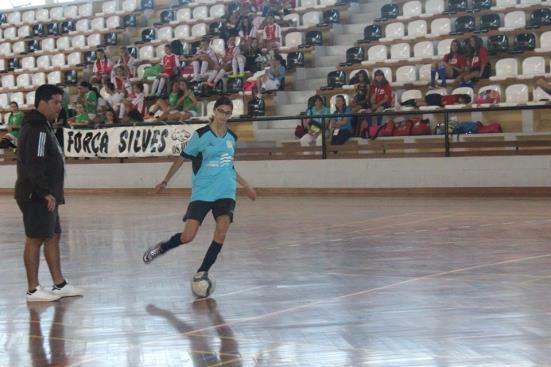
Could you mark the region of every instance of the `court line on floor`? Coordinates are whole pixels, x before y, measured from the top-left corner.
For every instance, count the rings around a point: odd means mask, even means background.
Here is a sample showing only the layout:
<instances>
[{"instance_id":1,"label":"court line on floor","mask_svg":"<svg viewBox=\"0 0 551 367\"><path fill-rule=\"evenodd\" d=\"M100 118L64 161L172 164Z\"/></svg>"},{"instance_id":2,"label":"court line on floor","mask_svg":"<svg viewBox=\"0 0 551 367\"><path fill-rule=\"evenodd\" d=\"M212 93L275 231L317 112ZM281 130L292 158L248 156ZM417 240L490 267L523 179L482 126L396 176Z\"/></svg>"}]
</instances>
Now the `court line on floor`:
<instances>
[{"instance_id":1,"label":"court line on floor","mask_svg":"<svg viewBox=\"0 0 551 367\"><path fill-rule=\"evenodd\" d=\"M448 271L435 273L398 282L361 291L311 302L309 303L259 315L211 326L204 328L194 330L184 333L184 336L215 329L221 327L230 327L234 325L243 323L265 319L284 314L327 303L349 298L368 294L423 280L435 278L447 275L460 273L472 270L532 260L551 257L551 253L548 254L512 259L493 263L477 265L468 267L460 268Z\"/></svg>"}]
</instances>

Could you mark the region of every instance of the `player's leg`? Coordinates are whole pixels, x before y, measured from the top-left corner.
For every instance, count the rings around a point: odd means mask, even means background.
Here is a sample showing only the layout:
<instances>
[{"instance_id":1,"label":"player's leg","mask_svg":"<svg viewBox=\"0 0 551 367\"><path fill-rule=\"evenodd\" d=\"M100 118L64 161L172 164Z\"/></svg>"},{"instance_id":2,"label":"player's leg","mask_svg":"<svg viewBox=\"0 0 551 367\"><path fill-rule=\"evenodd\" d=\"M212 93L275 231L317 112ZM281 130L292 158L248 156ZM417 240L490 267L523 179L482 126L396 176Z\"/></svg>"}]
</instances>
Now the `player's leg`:
<instances>
[{"instance_id":1,"label":"player's leg","mask_svg":"<svg viewBox=\"0 0 551 367\"><path fill-rule=\"evenodd\" d=\"M143 256L143 262L148 263L158 256L166 252L183 244L189 243L194 239L203 220L206 215L212 208L212 203L201 201L192 201L189 205L186 213L184 217L185 224L183 232L176 233L168 240L159 242L154 246L146 250Z\"/></svg>"},{"instance_id":2,"label":"player's leg","mask_svg":"<svg viewBox=\"0 0 551 367\"><path fill-rule=\"evenodd\" d=\"M227 232L233 220L233 214L235 207L235 201L231 199L222 199L215 202L213 208L213 215L216 221L216 227L214 233L213 239L205 256L202 263L197 272L208 272L216 260L223 246Z\"/></svg>"}]
</instances>

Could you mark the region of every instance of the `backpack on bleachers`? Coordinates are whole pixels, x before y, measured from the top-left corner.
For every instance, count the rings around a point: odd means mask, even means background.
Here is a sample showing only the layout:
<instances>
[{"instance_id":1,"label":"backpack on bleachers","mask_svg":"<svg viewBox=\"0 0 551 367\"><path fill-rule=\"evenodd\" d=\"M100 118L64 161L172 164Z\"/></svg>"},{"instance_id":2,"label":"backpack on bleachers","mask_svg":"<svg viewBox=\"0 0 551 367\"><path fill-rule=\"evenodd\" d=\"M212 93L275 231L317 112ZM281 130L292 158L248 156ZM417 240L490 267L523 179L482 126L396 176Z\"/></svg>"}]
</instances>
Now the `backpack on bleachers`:
<instances>
[{"instance_id":1,"label":"backpack on bleachers","mask_svg":"<svg viewBox=\"0 0 551 367\"><path fill-rule=\"evenodd\" d=\"M448 3L448 8L446 12L443 13L445 14L453 14L455 13L468 11L468 4L467 0L449 0Z\"/></svg>"},{"instance_id":2,"label":"backpack on bleachers","mask_svg":"<svg viewBox=\"0 0 551 367\"><path fill-rule=\"evenodd\" d=\"M528 51L533 51L536 46L536 36L532 33L523 33L515 35L515 42L513 47L510 53L522 53Z\"/></svg>"},{"instance_id":3,"label":"backpack on bleachers","mask_svg":"<svg viewBox=\"0 0 551 367\"><path fill-rule=\"evenodd\" d=\"M321 31L310 31L306 33L305 40L305 44L308 46L322 46L323 44L323 36Z\"/></svg>"},{"instance_id":4,"label":"backpack on bleachers","mask_svg":"<svg viewBox=\"0 0 551 367\"><path fill-rule=\"evenodd\" d=\"M346 52L346 64L348 65L359 64L363 61L365 56L365 52L363 47L351 47L353 48L349 48Z\"/></svg>"},{"instance_id":5,"label":"backpack on bleachers","mask_svg":"<svg viewBox=\"0 0 551 367\"><path fill-rule=\"evenodd\" d=\"M167 24L176 19L176 16L174 10L168 9L163 11L162 11L160 15L160 23L163 24Z\"/></svg>"},{"instance_id":6,"label":"backpack on bleachers","mask_svg":"<svg viewBox=\"0 0 551 367\"><path fill-rule=\"evenodd\" d=\"M483 10L487 10L491 8L492 6L492 0L473 0L472 3L472 10L473 12L477 12Z\"/></svg>"},{"instance_id":7,"label":"backpack on bleachers","mask_svg":"<svg viewBox=\"0 0 551 367\"><path fill-rule=\"evenodd\" d=\"M136 27L137 23L136 16L134 15L125 15L123 19L123 25L125 28L130 27Z\"/></svg>"},{"instance_id":8,"label":"backpack on bleachers","mask_svg":"<svg viewBox=\"0 0 551 367\"><path fill-rule=\"evenodd\" d=\"M482 126L481 122L477 121L469 121L467 122L462 122L457 125L453 130L452 133L457 135L464 134L474 134L478 133L481 126Z\"/></svg>"},{"instance_id":9,"label":"backpack on bleachers","mask_svg":"<svg viewBox=\"0 0 551 367\"><path fill-rule=\"evenodd\" d=\"M152 9L154 9L154 0L141 0L141 10Z\"/></svg>"},{"instance_id":10,"label":"backpack on bleachers","mask_svg":"<svg viewBox=\"0 0 551 367\"><path fill-rule=\"evenodd\" d=\"M305 65L304 54L301 52L292 52L288 54L287 59L287 64L288 68L286 69L291 69L297 67L304 67Z\"/></svg>"},{"instance_id":11,"label":"backpack on bleachers","mask_svg":"<svg viewBox=\"0 0 551 367\"><path fill-rule=\"evenodd\" d=\"M502 133L503 131L502 126L498 123L491 123L489 124L480 126L478 133Z\"/></svg>"},{"instance_id":12,"label":"backpack on bleachers","mask_svg":"<svg viewBox=\"0 0 551 367\"><path fill-rule=\"evenodd\" d=\"M475 30L475 21L474 17L470 16L461 16L456 19L455 24L455 31L450 33L450 35L461 35L465 33L472 32Z\"/></svg>"},{"instance_id":13,"label":"backpack on bleachers","mask_svg":"<svg viewBox=\"0 0 551 367\"><path fill-rule=\"evenodd\" d=\"M340 14L338 10L334 9L330 9L323 12L323 22L328 24L335 23L340 23Z\"/></svg>"},{"instance_id":14,"label":"backpack on bleachers","mask_svg":"<svg viewBox=\"0 0 551 367\"><path fill-rule=\"evenodd\" d=\"M491 30L495 30L499 28L501 26L501 22L500 18L498 14L485 14L480 17L480 32L483 33L487 32Z\"/></svg>"},{"instance_id":15,"label":"backpack on bleachers","mask_svg":"<svg viewBox=\"0 0 551 367\"><path fill-rule=\"evenodd\" d=\"M551 25L551 10L547 8L543 8L541 9L537 9L531 12L529 21L526 27L527 29L532 28L540 28L538 27L544 26Z\"/></svg>"},{"instance_id":16,"label":"backpack on bleachers","mask_svg":"<svg viewBox=\"0 0 551 367\"><path fill-rule=\"evenodd\" d=\"M265 103L264 98L256 96L251 100L249 101L248 106L248 115L251 116L264 116L265 114Z\"/></svg>"},{"instance_id":17,"label":"backpack on bleachers","mask_svg":"<svg viewBox=\"0 0 551 367\"><path fill-rule=\"evenodd\" d=\"M376 41L383 37L382 32L383 34L381 27L378 25L369 25L364 28L364 41L368 42L375 41Z\"/></svg>"},{"instance_id":18,"label":"backpack on bleachers","mask_svg":"<svg viewBox=\"0 0 551 367\"><path fill-rule=\"evenodd\" d=\"M500 53L505 53L509 52L509 40L507 35L496 35L488 37L487 48L489 55L496 55Z\"/></svg>"},{"instance_id":19,"label":"backpack on bleachers","mask_svg":"<svg viewBox=\"0 0 551 367\"><path fill-rule=\"evenodd\" d=\"M399 6L396 4L386 4L381 7L381 17L375 19L375 22L382 22L390 19L394 19L398 17L399 14L400 16L399 10Z\"/></svg>"},{"instance_id":20,"label":"backpack on bleachers","mask_svg":"<svg viewBox=\"0 0 551 367\"><path fill-rule=\"evenodd\" d=\"M338 71L333 71L327 74L327 87L330 88L339 88L346 84L346 74L345 72L341 70L336 70Z\"/></svg>"},{"instance_id":21,"label":"backpack on bleachers","mask_svg":"<svg viewBox=\"0 0 551 367\"><path fill-rule=\"evenodd\" d=\"M231 78L230 80L229 78L226 86L226 90L228 94L232 94L242 92L243 90L244 85L243 78Z\"/></svg>"}]
</instances>

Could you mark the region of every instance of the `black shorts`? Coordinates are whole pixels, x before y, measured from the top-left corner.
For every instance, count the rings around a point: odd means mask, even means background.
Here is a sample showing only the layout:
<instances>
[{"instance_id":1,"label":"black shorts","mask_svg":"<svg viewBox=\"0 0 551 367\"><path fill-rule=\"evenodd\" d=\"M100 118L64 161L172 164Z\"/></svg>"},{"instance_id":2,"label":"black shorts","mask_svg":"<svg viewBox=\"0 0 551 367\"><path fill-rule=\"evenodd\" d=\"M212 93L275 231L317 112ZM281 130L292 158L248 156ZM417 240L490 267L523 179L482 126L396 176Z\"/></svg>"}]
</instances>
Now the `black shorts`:
<instances>
[{"instance_id":1,"label":"black shorts","mask_svg":"<svg viewBox=\"0 0 551 367\"><path fill-rule=\"evenodd\" d=\"M183 219L184 222L188 219L193 219L198 221L202 224L203 221L208 212L212 210L212 214L215 219L219 217L219 216L228 215L230 219L230 222L233 222L234 211L236 203L233 199L220 199L213 202L203 201L192 201L189 205L186 213Z\"/></svg>"},{"instance_id":2,"label":"black shorts","mask_svg":"<svg viewBox=\"0 0 551 367\"><path fill-rule=\"evenodd\" d=\"M475 80L484 79L488 79L491 75L491 64L490 66L489 64L484 66L484 69L480 78L474 78ZM480 72L480 68L475 68L477 69L471 69L471 72Z\"/></svg>"},{"instance_id":3,"label":"black shorts","mask_svg":"<svg viewBox=\"0 0 551 367\"><path fill-rule=\"evenodd\" d=\"M52 238L56 234L61 234L61 229L57 206L53 212L48 211L46 199L38 199L40 200L22 201L17 201L18 205L23 215L23 219L26 237L31 238Z\"/></svg>"}]
</instances>

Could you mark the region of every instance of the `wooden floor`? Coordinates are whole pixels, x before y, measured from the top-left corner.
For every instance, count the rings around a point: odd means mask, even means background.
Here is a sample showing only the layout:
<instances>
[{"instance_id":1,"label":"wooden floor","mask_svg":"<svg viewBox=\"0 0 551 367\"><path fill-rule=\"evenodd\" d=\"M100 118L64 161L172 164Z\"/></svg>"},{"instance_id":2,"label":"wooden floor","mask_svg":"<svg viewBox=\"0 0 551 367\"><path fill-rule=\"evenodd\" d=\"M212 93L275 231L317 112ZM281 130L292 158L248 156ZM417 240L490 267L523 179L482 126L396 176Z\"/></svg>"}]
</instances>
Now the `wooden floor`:
<instances>
[{"instance_id":1,"label":"wooden floor","mask_svg":"<svg viewBox=\"0 0 551 367\"><path fill-rule=\"evenodd\" d=\"M270 197L253 202L239 199L235 222L213 272L218 282L213 299L194 302L188 283L209 244L213 227L209 216L196 241L144 266L141 259L145 247L178 231L187 200L178 196L71 196L61 213L63 229L62 258L67 279L85 288L84 298L63 300L53 304L28 306L25 301L25 275L22 263L23 235L20 215L11 197L0 195L0 292L0 366L264 366L268 367L289 366L551 366L551 199L491 198L424 199L420 198ZM41 282L46 287L51 285L45 262L41 263Z\"/></svg>"}]
</instances>

